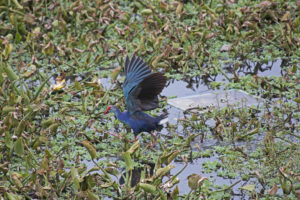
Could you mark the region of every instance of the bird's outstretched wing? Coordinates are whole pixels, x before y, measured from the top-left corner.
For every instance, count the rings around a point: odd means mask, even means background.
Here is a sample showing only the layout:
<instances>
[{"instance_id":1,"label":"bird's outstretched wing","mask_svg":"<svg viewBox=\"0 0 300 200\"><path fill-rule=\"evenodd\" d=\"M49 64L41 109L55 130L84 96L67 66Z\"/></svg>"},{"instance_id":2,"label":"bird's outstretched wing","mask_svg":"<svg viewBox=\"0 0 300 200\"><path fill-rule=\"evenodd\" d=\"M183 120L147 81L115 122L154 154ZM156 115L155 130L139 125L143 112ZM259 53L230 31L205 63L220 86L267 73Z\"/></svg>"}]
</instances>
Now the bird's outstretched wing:
<instances>
[{"instance_id":1,"label":"bird's outstretched wing","mask_svg":"<svg viewBox=\"0 0 300 200\"><path fill-rule=\"evenodd\" d=\"M167 79L163 74L159 73L152 73L150 69L146 63L139 57L134 56L129 60L127 55L125 63L125 74L126 76L123 87L124 96L125 96L127 110L131 113L138 111L142 111L155 109L158 105L158 100L157 96L162 90L165 87Z\"/></svg>"}]
</instances>

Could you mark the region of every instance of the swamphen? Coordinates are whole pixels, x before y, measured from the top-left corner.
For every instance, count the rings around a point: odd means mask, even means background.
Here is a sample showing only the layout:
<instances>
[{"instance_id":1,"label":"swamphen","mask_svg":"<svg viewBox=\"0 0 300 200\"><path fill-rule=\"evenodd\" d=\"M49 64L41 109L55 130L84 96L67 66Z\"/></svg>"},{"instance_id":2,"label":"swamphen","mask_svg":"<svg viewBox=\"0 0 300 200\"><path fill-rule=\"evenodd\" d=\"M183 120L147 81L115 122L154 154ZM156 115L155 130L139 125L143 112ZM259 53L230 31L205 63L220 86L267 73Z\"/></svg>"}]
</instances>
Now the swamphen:
<instances>
[{"instance_id":1,"label":"swamphen","mask_svg":"<svg viewBox=\"0 0 300 200\"><path fill-rule=\"evenodd\" d=\"M131 127L133 131L135 136L135 141L137 135L142 132L147 132L151 133L151 131L158 129L161 121L165 118L167 114L163 114L157 117L153 117L143 112L143 111L152 110L158 107L158 99L157 95L161 93L162 89L165 87L167 79L163 74L159 73L152 73L150 69L144 61L139 57L133 56L130 61L127 55L125 63L125 68L124 68L126 77L123 86L123 91L125 98L127 111L121 112L117 107L113 106L109 106L104 113L105 114L110 110L115 113L116 117L121 121Z\"/></svg>"}]
</instances>

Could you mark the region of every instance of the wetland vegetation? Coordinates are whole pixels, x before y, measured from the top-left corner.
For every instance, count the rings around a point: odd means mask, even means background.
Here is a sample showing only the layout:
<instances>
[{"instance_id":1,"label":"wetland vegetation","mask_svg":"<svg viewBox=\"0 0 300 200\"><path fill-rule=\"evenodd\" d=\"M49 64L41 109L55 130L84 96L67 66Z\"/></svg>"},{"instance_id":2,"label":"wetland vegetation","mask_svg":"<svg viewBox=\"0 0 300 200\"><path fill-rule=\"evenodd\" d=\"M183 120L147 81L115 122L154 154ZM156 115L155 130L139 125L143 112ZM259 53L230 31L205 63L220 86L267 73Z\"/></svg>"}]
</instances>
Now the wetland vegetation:
<instances>
[{"instance_id":1,"label":"wetland vegetation","mask_svg":"<svg viewBox=\"0 0 300 200\"><path fill-rule=\"evenodd\" d=\"M0 187L0 199L215 199L300 199L300 193L300 58L300 1L270 0L190 0L174 1L154 0L122 1L112 0L78 1L62 0L51 1L41 0L2 0L0 4ZM164 73L170 80L160 99L160 108L149 113L156 116L164 110L170 112L170 122L166 124L161 132L156 132L158 139L154 148L150 148L151 134L140 134L138 142L132 143L133 133L112 115L102 115L108 105L115 105L124 111L125 105L122 90L124 61L126 56L135 54L143 58L153 70ZM189 112L181 113L179 118L171 113L175 110L167 104L168 99L199 87L204 87L208 90L240 89L264 99L265 103L262 108L254 107L228 107L221 109L212 108L203 114ZM172 93L178 86L171 88L174 83L187 84L184 90ZM110 133L120 134L120 139Z\"/></svg>"}]
</instances>

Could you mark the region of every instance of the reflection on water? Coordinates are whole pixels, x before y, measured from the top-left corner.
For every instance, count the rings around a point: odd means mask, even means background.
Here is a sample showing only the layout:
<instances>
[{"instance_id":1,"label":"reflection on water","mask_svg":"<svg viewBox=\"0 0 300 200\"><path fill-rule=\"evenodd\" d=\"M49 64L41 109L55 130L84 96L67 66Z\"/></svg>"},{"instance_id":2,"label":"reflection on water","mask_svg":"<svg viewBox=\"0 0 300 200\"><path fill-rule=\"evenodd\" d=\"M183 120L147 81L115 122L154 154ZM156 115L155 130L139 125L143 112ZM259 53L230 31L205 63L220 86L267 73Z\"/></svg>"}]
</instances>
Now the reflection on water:
<instances>
[{"instance_id":1,"label":"reflection on water","mask_svg":"<svg viewBox=\"0 0 300 200\"><path fill-rule=\"evenodd\" d=\"M142 167L135 167L132 171L131 183L131 187L133 187L137 185L140 181L142 177L142 173L145 177L145 178L149 178L153 176L154 172L155 163L146 163L148 164L142 163L142 164L147 167L140 168ZM126 174L126 172L124 172L121 176L119 180L120 185L121 184L125 184Z\"/></svg>"},{"instance_id":2,"label":"reflection on water","mask_svg":"<svg viewBox=\"0 0 300 200\"><path fill-rule=\"evenodd\" d=\"M270 61L265 64L260 62L256 62L250 61L247 60L240 65L239 65L237 70L235 70L235 64L229 64L223 67L227 70L230 74L237 73L240 75L246 75L251 74L249 75L269 76L282 76L284 67L289 65L288 61L286 60L279 60L281 59L274 61Z\"/></svg>"},{"instance_id":3,"label":"reflection on water","mask_svg":"<svg viewBox=\"0 0 300 200\"><path fill-rule=\"evenodd\" d=\"M210 85L209 85L212 81L219 82L227 83L229 81L222 75L210 75L209 74L190 78L183 80L169 80L166 87L162 92L162 96L173 97L173 96L180 97L187 96L201 93L206 92L211 90ZM258 62L246 61L235 70L235 64L228 64L223 67L228 73L228 78L232 78L234 72L240 76L245 75L251 74L249 75L270 76L282 76L284 73L284 67L290 64L285 60L277 60L275 61L270 61L266 64Z\"/></svg>"}]
</instances>

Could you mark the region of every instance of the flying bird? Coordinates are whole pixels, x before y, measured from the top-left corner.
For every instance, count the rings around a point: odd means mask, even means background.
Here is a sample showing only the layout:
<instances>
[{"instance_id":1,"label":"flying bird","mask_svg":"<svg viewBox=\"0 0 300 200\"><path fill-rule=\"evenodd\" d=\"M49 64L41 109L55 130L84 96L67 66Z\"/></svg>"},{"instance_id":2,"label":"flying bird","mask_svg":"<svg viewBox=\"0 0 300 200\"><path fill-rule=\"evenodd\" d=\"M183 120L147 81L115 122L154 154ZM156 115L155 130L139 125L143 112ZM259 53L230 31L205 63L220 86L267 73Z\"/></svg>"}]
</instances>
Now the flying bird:
<instances>
[{"instance_id":1,"label":"flying bird","mask_svg":"<svg viewBox=\"0 0 300 200\"><path fill-rule=\"evenodd\" d=\"M157 130L164 119L166 119L167 115L166 113L156 117L151 116L144 112L145 111L153 110L158 107L158 96L166 85L167 78L161 73L152 73L148 65L139 57L133 55L130 60L127 55L125 62L125 80L123 86L123 91L126 103L126 111L122 112L116 107L112 105L107 108L104 114L106 114L110 111L112 111L120 121L128 125L133 131L136 140L137 135L142 132L147 132L154 136L152 133L153 130Z\"/></svg>"}]
</instances>

